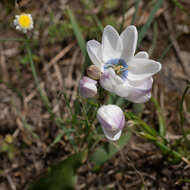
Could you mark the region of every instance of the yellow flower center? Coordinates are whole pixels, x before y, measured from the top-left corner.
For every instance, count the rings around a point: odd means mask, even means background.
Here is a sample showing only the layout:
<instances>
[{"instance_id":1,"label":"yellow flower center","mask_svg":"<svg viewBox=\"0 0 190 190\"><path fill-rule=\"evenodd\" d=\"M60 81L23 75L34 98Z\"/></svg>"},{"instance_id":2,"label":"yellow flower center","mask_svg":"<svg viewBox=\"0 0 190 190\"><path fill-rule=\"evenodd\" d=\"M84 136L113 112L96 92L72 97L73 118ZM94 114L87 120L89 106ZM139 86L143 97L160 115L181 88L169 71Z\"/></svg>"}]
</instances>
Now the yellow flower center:
<instances>
[{"instance_id":1,"label":"yellow flower center","mask_svg":"<svg viewBox=\"0 0 190 190\"><path fill-rule=\"evenodd\" d=\"M122 65L118 65L113 68L116 73L119 74L120 74L120 73L123 68L123 66Z\"/></svg>"},{"instance_id":2,"label":"yellow flower center","mask_svg":"<svg viewBox=\"0 0 190 190\"><path fill-rule=\"evenodd\" d=\"M21 15L18 20L19 25L23 28L29 28L31 24L31 18L27 15Z\"/></svg>"}]
</instances>

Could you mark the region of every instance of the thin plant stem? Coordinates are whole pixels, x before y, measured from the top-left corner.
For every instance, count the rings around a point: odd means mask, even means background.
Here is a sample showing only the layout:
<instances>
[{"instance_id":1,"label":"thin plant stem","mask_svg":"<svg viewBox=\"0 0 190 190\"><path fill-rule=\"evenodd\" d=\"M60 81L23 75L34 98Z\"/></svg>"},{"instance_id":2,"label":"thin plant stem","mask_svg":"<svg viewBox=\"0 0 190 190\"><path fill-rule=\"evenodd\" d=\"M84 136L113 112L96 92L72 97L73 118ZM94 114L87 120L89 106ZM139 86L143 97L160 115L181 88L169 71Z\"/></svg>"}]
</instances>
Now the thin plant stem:
<instances>
[{"instance_id":1,"label":"thin plant stem","mask_svg":"<svg viewBox=\"0 0 190 190\"><path fill-rule=\"evenodd\" d=\"M4 39L0 39L0 42L12 41L21 42L31 42L32 40L25 39L19 38L6 38Z\"/></svg>"},{"instance_id":2,"label":"thin plant stem","mask_svg":"<svg viewBox=\"0 0 190 190\"><path fill-rule=\"evenodd\" d=\"M135 5L135 11L133 15L131 24L134 25L135 23L136 18L138 11L140 0L136 0Z\"/></svg>"},{"instance_id":3,"label":"thin plant stem","mask_svg":"<svg viewBox=\"0 0 190 190\"><path fill-rule=\"evenodd\" d=\"M47 97L48 96L45 96L41 88L40 88L38 76L35 68L34 62L33 62L31 49L29 43L25 43L27 52L29 57L31 70L32 70L32 74L35 82L35 84L40 95L42 101L49 113L52 118L56 117L54 116L56 115L52 112L49 101Z\"/></svg>"},{"instance_id":4,"label":"thin plant stem","mask_svg":"<svg viewBox=\"0 0 190 190\"><path fill-rule=\"evenodd\" d=\"M183 93L182 98L180 104L180 127L182 128L183 132L183 137L187 143L188 141L189 143L188 137L187 139L187 134L184 128L184 121L185 121L183 109L183 105L185 98L186 95L190 87L190 85L188 84L185 89Z\"/></svg>"}]
</instances>

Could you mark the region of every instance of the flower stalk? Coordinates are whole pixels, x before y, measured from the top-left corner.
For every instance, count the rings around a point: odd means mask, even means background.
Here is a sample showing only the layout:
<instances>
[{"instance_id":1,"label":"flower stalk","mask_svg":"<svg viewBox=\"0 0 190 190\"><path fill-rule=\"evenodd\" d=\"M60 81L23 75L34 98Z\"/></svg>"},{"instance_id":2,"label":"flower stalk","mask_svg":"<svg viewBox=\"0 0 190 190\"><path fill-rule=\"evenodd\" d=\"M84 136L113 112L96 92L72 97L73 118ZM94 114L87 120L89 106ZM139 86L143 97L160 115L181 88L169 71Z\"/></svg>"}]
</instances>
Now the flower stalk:
<instances>
[{"instance_id":1,"label":"flower stalk","mask_svg":"<svg viewBox=\"0 0 190 190\"><path fill-rule=\"evenodd\" d=\"M32 53L31 51L30 44L27 42L25 42L26 49L29 57L30 66L32 71L33 79L34 77L35 84L39 93L43 103L51 116L52 117L54 118L54 114L51 109L49 101L47 97L48 96L45 96L39 84L39 81L37 73L35 67L32 57Z\"/></svg>"}]
</instances>

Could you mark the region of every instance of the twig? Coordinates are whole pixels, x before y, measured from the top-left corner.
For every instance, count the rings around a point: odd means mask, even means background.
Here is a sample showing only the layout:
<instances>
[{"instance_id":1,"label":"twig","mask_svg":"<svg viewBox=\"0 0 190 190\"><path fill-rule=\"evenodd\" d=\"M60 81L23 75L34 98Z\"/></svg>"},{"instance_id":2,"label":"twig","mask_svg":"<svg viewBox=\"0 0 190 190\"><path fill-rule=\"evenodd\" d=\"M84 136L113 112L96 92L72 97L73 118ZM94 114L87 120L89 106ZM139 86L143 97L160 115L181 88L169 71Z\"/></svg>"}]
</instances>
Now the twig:
<instances>
[{"instance_id":1,"label":"twig","mask_svg":"<svg viewBox=\"0 0 190 190\"><path fill-rule=\"evenodd\" d=\"M16 187L10 175L8 175L6 176L12 190L16 190Z\"/></svg>"},{"instance_id":2,"label":"twig","mask_svg":"<svg viewBox=\"0 0 190 190\"><path fill-rule=\"evenodd\" d=\"M130 161L130 159L127 155L127 160L132 163L131 164L132 167L135 171L140 177L143 184L146 190L148 190L148 189L145 182L144 178L140 171L139 172L133 163L131 159Z\"/></svg>"},{"instance_id":3,"label":"twig","mask_svg":"<svg viewBox=\"0 0 190 190\"><path fill-rule=\"evenodd\" d=\"M166 10L164 13L164 17L166 21L167 26L170 34L170 38L172 42L174 50L176 54L177 58L178 59L180 64L182 68L184 73L187 75L189 75L188 71L187 73L188 70L185 64L185 62L182 56L181 57L181 53L180 48L176 39L174 36L173 31L172 33L173 29L173 26L172 28L170 16Z\"/></svg>"},{"instance_id":4,"label":"twig","mask_svg":"<svg viewBox=\"0 0 190 190\"><path fill-rule=\"evenodd\" d=\"M47 71L50 67L58 61L74 47L75 43L72 43L66 47L60 52L52 59L51 59L50 63L46 65L42 71L43 73Z\"/></svg>"}]
</instances>

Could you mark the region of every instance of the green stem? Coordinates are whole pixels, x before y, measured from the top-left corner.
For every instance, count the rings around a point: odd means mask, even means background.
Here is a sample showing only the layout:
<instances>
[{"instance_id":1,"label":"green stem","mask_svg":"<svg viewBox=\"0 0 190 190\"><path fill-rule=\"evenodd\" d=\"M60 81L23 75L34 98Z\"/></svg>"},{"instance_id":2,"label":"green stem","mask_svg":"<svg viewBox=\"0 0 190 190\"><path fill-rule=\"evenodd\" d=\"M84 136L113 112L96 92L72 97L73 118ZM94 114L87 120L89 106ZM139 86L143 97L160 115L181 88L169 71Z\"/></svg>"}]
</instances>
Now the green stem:
<instances>
[{"instance_id":1,"label":"green stem","mask_svg":"<svg viewBox=\"0 0 190 190\"><path fill-rule=\"evenodd\" d=\"M27 52L29 57L30 63L31 68L33 77L35 82L35 84L40 95L42 101L48 111L52 118L56 117L54 116L56 115L52 112L49 101L47 97L48 96L45 96L41 88L40 89L39 81L35 67L32 57L32 54L31 49L29 43L25 42L27 43L25 43Z\"/></svg>"},{"instance_id":2,"label":"green stem","mask_svg":"<svg viewBox=\"0 0 190 190\"><path fill-rule=\"evenodd\" d=\"M6 38L4 39L0 39L0 42L12 41L25 42L31 42L31 40L26 39L12 38Z\"/></svg>"},{"instance_id":3,"label":"green stem","mask_svg":"<svg viewBox=\"0 0 190 190\"><path fill-rule=\"evenodd\" d=\"M131 24L134 25L135 23L136 18L138 11L140 0L136 0L135 5L135 11L133 15Z\"/></svg>"},{"instance_id":4,"label":"green stem","mask_svg":"<svg viewBox=\"0 0 190 190\"><path fill-rule=\"evenodd\" d=\"M162 143L161 143L158 141L154 141L155 145L156 145L161 148L161 149L166 151L170 154L171 154L177 158L178 158L183 161L187 164L189 165L190 164L189 160L184 157L179 153L171 149L167 146Z\"/></svg>"},{"instance_id":5,"label":"green stem","mask_svg":"<svg viewBox=\"0 0 190 190\"><path fill-rule=\"evenodd\" d=\"M183 131L183 137L187 143L188 141L189 143L188 137L187 139L187 134L184 128L184 122L185 120L183 110L183 103L185 99L185 97L190 87L190 85L188 84L185 89L183 93L182 98L180 104L180 125Z\"/></svg>"},{"instance_id":6,"label":"green stem","mask_svg":"<svg viewBox=\"0 0 190 190\"><path fill-rule=\"evenodd\" d=\"M183 103L186 95L190 87L189 84L185 89L183 93L182 98L180 104L180 123L182 128L184 128L183 126L184 124L184 120L183 107ZM184 133L184 129L183 130Z\"/></svg>"}]
</instances>

